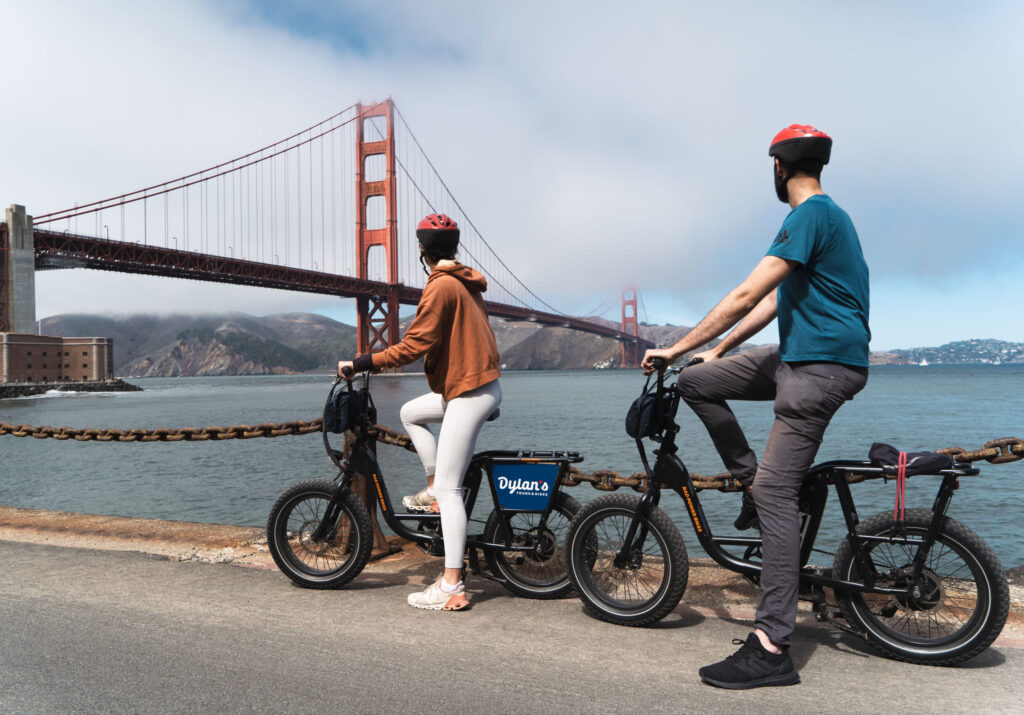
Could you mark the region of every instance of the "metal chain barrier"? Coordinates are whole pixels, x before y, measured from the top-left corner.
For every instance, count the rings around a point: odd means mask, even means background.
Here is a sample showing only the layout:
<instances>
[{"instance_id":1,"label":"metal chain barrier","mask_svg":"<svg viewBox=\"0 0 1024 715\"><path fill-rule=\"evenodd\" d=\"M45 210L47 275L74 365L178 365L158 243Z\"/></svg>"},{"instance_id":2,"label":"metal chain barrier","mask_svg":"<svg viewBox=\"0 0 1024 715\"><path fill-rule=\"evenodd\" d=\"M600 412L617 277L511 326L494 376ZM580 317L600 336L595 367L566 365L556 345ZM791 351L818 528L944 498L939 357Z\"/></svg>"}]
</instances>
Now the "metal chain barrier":
<instances>
[{"instance_id":1,"label":"metal chain barrier","mask_svg":"<svg viewBox=\"0 0 1024 715\"><path fill-rule=\"evenodd\" d=\"M321 432L322 419L318 418L311 421L298 420L282 423L263 423L255 426L239 425L228 427L183 428L175 429L164 428L148 429L82 429L67 427L16 425L0 422L0 435L9 434L18 437L50 438L64 440L112 442L165 442L246 439L260 437L273 437Z\"/></svg>"},{"instance_id":2,"label":"metal chain barrier","mask_svg":"<svg viewBox=\"0 0 1024 715\"><path fill-rule=\"evenodd\" d=\"M200 441L242 439L308 434L322 431L322 420L318 418L310 421L299 420L282 423L263 423L255 426L239 425L229 427L133 429L82 429L63 427L16 425L0 422L0 434L41 439L112 442ZM967 463L984 460L992 464L1008 463L1024 459L1024 440L1015 437L990 440L981 449L969 451L961 447L949 447L934 451L951 456L956 462ZM571 467L561 483L572 488L586 482L600 491L613 491L626 486L638 492L645 492L649 486L649 477L644 473L635 473L627 477L610 470L597 470L587 475L575 467ZM713 489L724 492L738 492L742 487L728 472L712 476L690 474L696 490ZM398 446L410 451L416 451L409 436L383 425L377 424L369 430L379 443ZM853 483L885 476L876 472L848 473L847 482Z\"/></svg>"},{"instance_id":3,"label":"metal chain barrier","mask_svg":"<svg viewBox=\"0 0 1024 715\"><path fill-rule=\"evenodd\" d=\"M376 423L369 431L370 435L375 437L379 443L387 444L401 447L409 451L416 452L411 439L407 434L400 433L388 427Z\"/></svg>"}]
</instances>

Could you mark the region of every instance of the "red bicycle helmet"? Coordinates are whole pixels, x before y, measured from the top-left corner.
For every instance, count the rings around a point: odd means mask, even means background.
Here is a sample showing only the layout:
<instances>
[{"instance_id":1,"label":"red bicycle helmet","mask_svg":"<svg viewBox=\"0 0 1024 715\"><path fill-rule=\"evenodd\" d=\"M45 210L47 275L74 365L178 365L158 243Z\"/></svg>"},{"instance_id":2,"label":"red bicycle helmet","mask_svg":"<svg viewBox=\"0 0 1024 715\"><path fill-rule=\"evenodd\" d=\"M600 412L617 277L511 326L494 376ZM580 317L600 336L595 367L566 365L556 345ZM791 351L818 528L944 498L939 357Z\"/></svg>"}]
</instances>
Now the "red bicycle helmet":
<instances>
[{"instance_id":1,"label":"red bicycle helmet","mask_svg":"<svg viewBox=\"0 0 1024 715\"><path fill-rule=\"evenodd\" d=\"M444 214L431 214L422 219L417 226L416 235L419 242L427 250L454 251L458 245L460 236L460 230L456 222Z\"/></svg>"},{"instance_id":2,"label":"red bicycle helmet","mask_svg":"<svg viewBox=\"0 0 1024 715\"><path fill-rule=\"evenodd\" d=\"M828 135L812 126L793 124L779 132L772 140L769 151L769 155L780 159L788 164L794 163L803 159L812 159L825 164L829 162L832 140Z\"/></svg>"}]
</instances>

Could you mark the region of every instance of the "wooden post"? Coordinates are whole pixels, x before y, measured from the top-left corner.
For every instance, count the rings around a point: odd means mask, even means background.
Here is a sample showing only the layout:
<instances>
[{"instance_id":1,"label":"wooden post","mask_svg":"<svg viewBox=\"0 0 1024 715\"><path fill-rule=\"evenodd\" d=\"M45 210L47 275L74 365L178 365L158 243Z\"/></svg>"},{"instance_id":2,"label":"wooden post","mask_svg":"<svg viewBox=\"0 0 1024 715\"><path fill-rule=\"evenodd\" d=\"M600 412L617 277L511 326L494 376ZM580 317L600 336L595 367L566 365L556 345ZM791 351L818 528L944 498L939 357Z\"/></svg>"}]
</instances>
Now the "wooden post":
<instances>
[{"instance_id":1,"label":"wooden post","mask_svg":"<svg viewBox=\"0 0 1024 715\"><path fill-rule=\"evenodd\" d=\"M354 474L352 484L352 490L366 507L370 519L373 532L373 545L371 553L371 560L379 559L402 550L399 546L392 548L387 539L376 518L378 501L371 475ZM347 459L351 452L351 447L354 437L351 432L345 432L344 453ZM376 458L376 444L372 443L371 448Z\"/></svg>"}]
</instances>

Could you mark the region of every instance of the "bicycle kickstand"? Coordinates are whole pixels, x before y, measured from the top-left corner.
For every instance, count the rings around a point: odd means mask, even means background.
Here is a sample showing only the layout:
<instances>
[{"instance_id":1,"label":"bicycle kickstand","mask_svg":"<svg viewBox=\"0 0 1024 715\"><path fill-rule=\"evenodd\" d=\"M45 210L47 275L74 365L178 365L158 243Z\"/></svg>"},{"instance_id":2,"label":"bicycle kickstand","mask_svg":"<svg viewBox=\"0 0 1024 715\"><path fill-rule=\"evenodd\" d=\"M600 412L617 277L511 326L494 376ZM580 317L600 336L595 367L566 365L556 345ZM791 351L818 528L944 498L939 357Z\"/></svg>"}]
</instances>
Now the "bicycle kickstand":
<instances>
[{"instance_id":1,"label":"bicycle kickstand","mask_svg":"<svg viewBox=\"0 0 1024 715\"><path fill-rule=\"evenodd\" d=\"M478 576L481 572L479 554L477 548L471 547L468 551L468 572Z\"/></svg>"}]
</instances>

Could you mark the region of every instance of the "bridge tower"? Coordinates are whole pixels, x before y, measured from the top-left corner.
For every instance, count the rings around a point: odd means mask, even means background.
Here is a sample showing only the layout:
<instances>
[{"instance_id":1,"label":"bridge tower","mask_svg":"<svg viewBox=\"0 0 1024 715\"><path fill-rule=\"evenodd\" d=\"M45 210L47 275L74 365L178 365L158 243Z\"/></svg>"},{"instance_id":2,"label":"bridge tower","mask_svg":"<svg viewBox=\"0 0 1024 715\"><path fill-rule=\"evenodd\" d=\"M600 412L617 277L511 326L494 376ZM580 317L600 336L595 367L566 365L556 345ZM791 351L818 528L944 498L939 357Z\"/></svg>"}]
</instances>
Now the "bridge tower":
<instances>
[{"instance_id":1,"label":"bridge tower","mask_svg":"<svg viewBox=\"0 0 1024 715\"><path fill-rule=\"evenodd\" d=\"M36 330L35 319L35 269L34 238L32 217L26 214L24 206L13 204L6 211L6 224L0 224L0 332L34 334Z\"/></svg>"},{"instance_id":2,"label":"bridge tower","mask_svg":"<svg viewBox=\"0 0 1024 715\"><path fill-rule=\"evenodd\" d=\"M377 352L399 342L398 250L394 122L394 107L390 98L382 102L369 105L356 104L356 184L357 202L356 251L357 278L368 279L368 261L371 248L381 246L385 252L388 287L379 295L357 298L357 350L360 355ZM368 228L367 213L368 202L375 197L383 197L386 218L383 227ZM384 179L366 181L366 162L369 157L384 155L386 170ZM386 131L383 139L367 141L366 123L377 117L385 117Z\"/></svg>"},{"instance_id":3,"label":"bridge tower","mask_svg":"<svg viewBox=\"0 0 1024 715\"><path fill-rule=\"evenodd\" d=\"M622 316L621 331L629 335L638 336L637 307L637 295L635 286L623 289L622 298ZM622 367L638 367L640 363L639 343L635 341L622 343Z\"/></svg>"}]
</instances>

